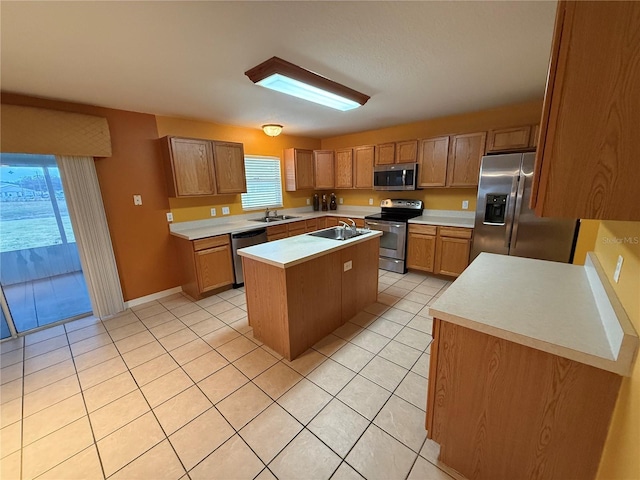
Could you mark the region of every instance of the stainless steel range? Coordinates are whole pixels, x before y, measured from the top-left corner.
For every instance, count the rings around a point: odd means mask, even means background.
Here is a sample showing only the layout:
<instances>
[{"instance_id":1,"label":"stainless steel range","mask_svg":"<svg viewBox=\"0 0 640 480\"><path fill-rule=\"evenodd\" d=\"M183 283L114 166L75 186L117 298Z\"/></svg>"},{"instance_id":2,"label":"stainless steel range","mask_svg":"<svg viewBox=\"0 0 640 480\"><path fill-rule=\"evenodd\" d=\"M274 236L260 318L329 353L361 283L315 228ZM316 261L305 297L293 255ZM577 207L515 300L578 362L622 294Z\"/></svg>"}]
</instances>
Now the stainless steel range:
<instances>
[{"instance_id":1,"label":"stainless steel range","mask_svg":"<svg viewBox=\"0 0 640 480\"><path fill-rule=\"evenodd\" d=\"M365 217L365 225L371 229L383 232L380 242L379 268L390 271L401 273L406 273L406 263L407 227L409 219L423 215L423 200L403 199L386 199L381 202L381 213Z\"/></svg>"}]
</instances>

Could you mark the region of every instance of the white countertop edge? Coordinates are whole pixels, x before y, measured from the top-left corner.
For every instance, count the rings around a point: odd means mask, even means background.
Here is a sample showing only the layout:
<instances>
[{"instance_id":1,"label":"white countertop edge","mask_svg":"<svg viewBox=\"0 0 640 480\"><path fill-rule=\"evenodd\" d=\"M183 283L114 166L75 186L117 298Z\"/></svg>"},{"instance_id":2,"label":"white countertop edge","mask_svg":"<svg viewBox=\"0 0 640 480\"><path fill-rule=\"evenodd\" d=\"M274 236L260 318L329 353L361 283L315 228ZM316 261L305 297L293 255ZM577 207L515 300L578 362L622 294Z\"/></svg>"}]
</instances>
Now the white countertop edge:
<instances>
[{"instance_id":1,"label":"white countertop edge","mask_svg":"<svg viewBox=\"0 0 640 480\"><path fill-rule=\"evenodd\" d=\"M382 236L382 232L373 230L360 236L347 240L339 240L325 239L321 237L314 237L322 241L326 241L327 247L306 256L284 263L275 261L271 259L256 255L246 251L248 247L244 249L240 249L236 252L241 256L272 265L279 268L288 268L345 248L361 242L369 240L376 237ZM268 243L271 245L275 245L281 242L284 244L282 248L286 248L286 242L291 239L295 239L297 237L292 237Z\"/></svg>"},{"instance_id":2,"label":"white countertop edge","mask_svg":"<svg viewBox=\"0 0 640 480\"><path fill-rule=\"evenodd\" d=\"M428 313L435 318L499 338L565 358L572 360L614 373L625 376L630 376L630 371L629 366L612 358L606 358L579 351L513 332L497 328L489 325L453 315L447 313L436 309L430 308Z\"/></svg>"}]
</instances>

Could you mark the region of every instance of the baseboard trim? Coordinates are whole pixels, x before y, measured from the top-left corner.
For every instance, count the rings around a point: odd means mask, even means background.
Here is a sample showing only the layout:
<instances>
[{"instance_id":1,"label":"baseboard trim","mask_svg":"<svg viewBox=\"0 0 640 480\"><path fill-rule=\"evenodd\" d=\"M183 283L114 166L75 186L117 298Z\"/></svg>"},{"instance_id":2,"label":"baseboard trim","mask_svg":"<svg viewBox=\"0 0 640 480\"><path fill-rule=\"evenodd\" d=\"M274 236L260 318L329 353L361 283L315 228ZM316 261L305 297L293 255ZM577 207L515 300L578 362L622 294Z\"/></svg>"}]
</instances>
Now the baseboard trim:
<instances>
[{"instance_id":1,"label":"baseboard trim","mask_svg":"<svg viewBox=\"0 0 640 480\"><path fill-rule=\"evenodd\" d=\"M125 307L126 309L134 307L145 303L163 298L173 294L182 292L182 286L172 288L134 299L124 302Z\"/></svg>"}]
</instances>

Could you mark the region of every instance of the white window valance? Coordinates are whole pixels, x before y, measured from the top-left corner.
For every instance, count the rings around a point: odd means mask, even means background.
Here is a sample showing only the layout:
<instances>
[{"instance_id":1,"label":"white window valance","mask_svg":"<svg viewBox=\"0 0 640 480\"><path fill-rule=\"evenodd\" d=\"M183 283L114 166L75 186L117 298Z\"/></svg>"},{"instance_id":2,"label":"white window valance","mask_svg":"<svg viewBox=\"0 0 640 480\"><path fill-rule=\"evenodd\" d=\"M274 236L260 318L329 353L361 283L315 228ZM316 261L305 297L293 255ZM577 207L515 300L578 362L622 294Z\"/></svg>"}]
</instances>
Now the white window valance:
<instances>
[{"instance_id":1,"label":"white window valance","mask_svg":"<svg viewBox=\"0 0 640 480\"><path fill-rule=\"evenodd\" d=\"M110 157L112 153L110 133L107 119L103 117L39 108L2 104L0 109L1 121L0 151L7 153L24 153L75 156Z\"/></svg>"}]
</instances>

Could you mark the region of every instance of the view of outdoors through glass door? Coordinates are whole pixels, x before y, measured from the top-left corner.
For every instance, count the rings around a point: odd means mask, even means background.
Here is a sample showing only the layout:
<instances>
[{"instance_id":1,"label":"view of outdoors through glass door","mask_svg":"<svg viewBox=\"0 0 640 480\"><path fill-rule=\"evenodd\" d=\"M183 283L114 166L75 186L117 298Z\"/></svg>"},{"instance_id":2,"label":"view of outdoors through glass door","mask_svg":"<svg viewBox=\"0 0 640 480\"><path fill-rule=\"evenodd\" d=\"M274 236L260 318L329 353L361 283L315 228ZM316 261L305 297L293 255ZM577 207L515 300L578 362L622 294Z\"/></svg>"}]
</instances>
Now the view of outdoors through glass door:
<instances>
[{"instance_id":1,"label":"view of outdoors through glass door","mask_svg":"<svg viewBox=\"0 0 640 480\"><path fill-rule=\"evenodd\" d=\"M67 208L59 173L54 156L2 153L0 157L0 282L16 329L19 333L52 323L90 313L92 309L80 263L74 235ZM5 329L3 324L2 335L4 339Z\"/></svg>"}]
</instances>

